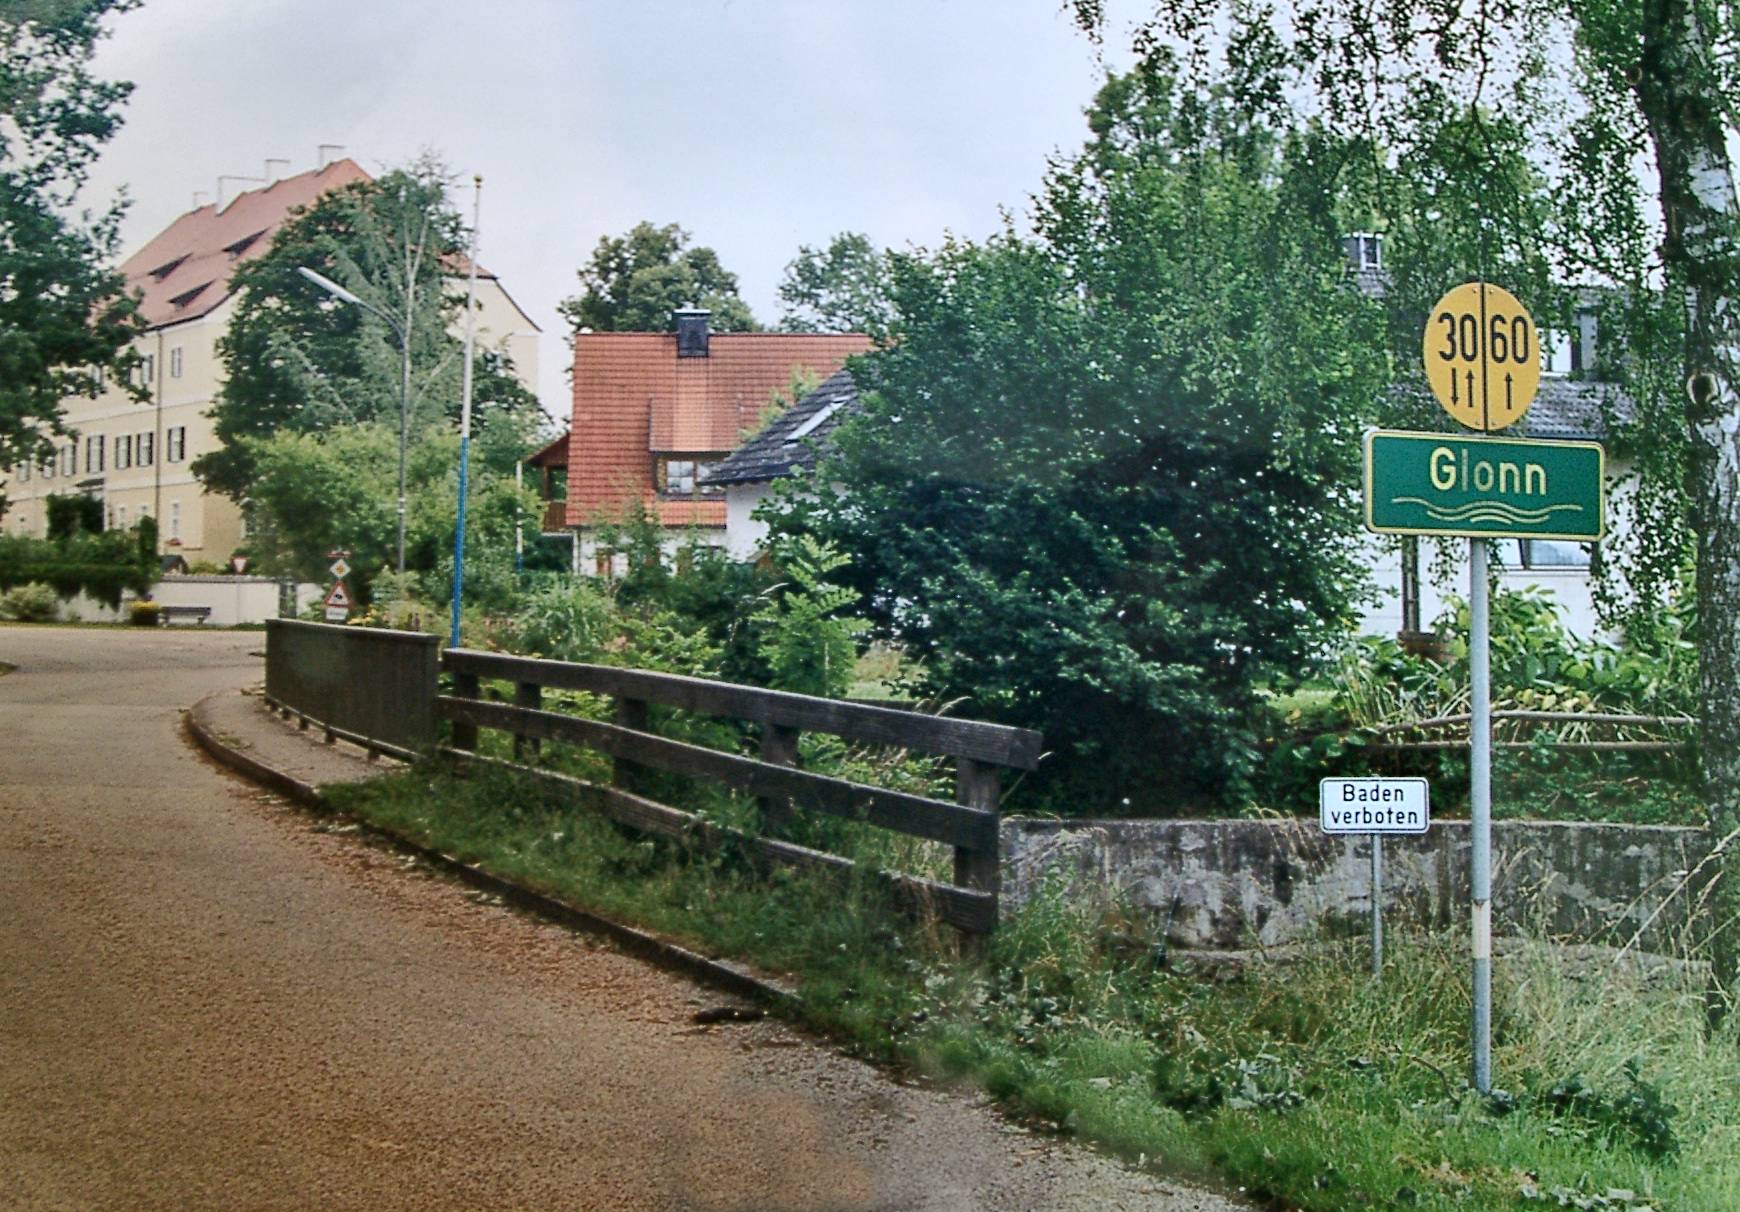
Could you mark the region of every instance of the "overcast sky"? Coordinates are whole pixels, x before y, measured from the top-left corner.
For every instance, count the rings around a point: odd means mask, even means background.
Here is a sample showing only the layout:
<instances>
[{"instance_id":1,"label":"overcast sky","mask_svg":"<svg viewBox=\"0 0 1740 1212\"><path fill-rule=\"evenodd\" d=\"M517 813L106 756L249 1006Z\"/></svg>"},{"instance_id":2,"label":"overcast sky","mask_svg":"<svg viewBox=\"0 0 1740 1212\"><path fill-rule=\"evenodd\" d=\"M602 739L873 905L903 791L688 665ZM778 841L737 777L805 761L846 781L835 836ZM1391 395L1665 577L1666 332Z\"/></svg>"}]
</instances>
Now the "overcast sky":
<instances>
[{"instance_id":1,"label":"overcast sky","mask_svg":"<svg viewBox=\"0 0 1740 1212\"><path fill-rule=\"evenodd\" d=\"M1103 71L1057 0L531 0L495 5L449 0L152 0L118 20L98 59L102 74L136 83L124 125L93 174L93 198L125 184L134 200L124 235L129 253L192 205L195 190L213 196L219 174L261 175L266 157L289 158L292 173L315 167L317 144L337 144L371 172L402 163L426 147L439 151L456 172L484 174L481 256L541 328L541 392L546 408L566 417L564 324L555 309L601 236L621 233L641 219L679 223L718 252L760 320L777 319L777 282L799 246L858 229L884 245L934 245L946 231L977 238L997 228L1000 207L1023 211L1051 153L1077 148L1086 134L1082 114Z\"/></svg>"}]
</instances>

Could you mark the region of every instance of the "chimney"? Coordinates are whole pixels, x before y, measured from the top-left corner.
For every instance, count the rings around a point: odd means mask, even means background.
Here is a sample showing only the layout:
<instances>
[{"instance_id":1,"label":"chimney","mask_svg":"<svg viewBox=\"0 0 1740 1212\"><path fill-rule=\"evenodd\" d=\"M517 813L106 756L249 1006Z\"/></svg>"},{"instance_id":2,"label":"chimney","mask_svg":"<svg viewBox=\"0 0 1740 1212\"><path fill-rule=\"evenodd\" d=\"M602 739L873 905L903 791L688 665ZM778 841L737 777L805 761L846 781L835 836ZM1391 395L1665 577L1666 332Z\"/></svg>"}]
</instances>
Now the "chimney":
<instances>
[{"instance_id":1,"label":"chimney","mask_svg":"<svg viewBox=\"0 0 1740 1212\"><path fill-rule=\"evenodd\" d=\"M672 317L677 337L677 357L682 358L698 357L704 358L709 356L709 310L695 307L692 303L672 311Z\"/></svg>"},{"instance_id":2,"label":"chimney","mask_svg":"<svg viewBox=\"0 0 1740 1212\"><path fill-rule=\"evenodd\" d=\"M317 164L319 168L323 169L333 162L343 157L346 148L342 145L320 144L317 150Z\"/></svg>"},{"instance_id":3,"label":"chimney","mask_svg":"<svg viewBox=\"0 0 1740 1212\"><path fill-rule=\"evenodd\" d=\"M274 184L284 176L291 164L291 160L279 158L267 158L265 162L265 169L264 178L268 185ZM281 169L274 166L282 166Z\"/></svg>"}]
</instances>

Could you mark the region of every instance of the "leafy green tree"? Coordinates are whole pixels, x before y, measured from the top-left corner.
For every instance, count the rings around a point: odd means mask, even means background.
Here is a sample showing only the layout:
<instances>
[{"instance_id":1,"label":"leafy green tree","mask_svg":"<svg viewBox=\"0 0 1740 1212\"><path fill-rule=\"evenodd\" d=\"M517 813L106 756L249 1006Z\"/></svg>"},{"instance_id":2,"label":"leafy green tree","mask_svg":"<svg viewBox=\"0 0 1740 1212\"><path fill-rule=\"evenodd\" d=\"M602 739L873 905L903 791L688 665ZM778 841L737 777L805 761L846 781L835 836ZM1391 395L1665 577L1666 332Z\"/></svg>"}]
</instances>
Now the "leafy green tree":
<instances>
[{"instance_id":1,"label":"leafy green tree","mask_svg":"<svg viewBox=\"0 0 1740 1212\"><path fill-rule=\"evenodd\" d=\"M303 266L322 273L410 329L412 366L409 426L412 433L456 422L461 405L463 291L455 288L467 237L462 220L447 198L447 171L427 156L405 168L327 193L279 229L269 253L239 268L234 281L241 297L218 349L226 379L211 413L219 446L194 462L193 471L213 490L246 501L255 478L255 441L281 431L312 435L352 423L400 423L402 350L392 326L362 307L340 302L296 271ZM537 400L512 375L508 358L480 344L476 352L473 395L476 414L505 413L535 423Z\"/></svg>"},{"instance_id":2,"label":"leafy green tree","mask_svg":"<svg viewBox=\"0 0 1740 1212\"><path fill-rule=\"evenodd\" d=\"M783 307L780 329L798 332L849 332L886 333L892 318L888 260L863 233L846 232L836 235L824 249L801 246L797 256L787 267L777 291Z\"/></svg>"},{"instance_id":3,"label":"leafy green tree","mask_svg":"<svg viewBox=\"0 0 1740 1212\"><path fill-rule=\"evenodd\" d=\"M92 162L120 125L120 110L132 86L96 79L89 67L107 17L134 8L134 0L44 0L33 4L10 4L0 11L0 466L47 456L64 429L60 405L67 396L97 394L105 371L121 382L134 360L128 344L139 330L135 307L124 295L122 278L108 266L116 249L121 202L95 214L75 210Z\"/></svg>"},{"instance_id":4,"label":"leafy green tree","mask_svg":"<svg viewBox=\"0 0 1740 1212\"><path fill-rule=\"evenodd\" d=\"M379 569L392 567L396 556L397 426L386 422L355 422L314 434L282 429L268 437L247 440L254 479L250 488L250 548L263 571L317 581L326 580L327 552L337 547L352 551L353 587L366 602ZM499 597L511 592L514 521L538 507L533 492L516 490L511 473L511 450L523 451L507 418L498 417L474 430L474 460L468 507L467 556L467 600L482 602L494 588ZM407 569L429 600L442 601L450 591L453 534L457 518L458 434L449 429L422 432L408 452Z\"/></svg>"},{"instance_id":5,"label":"leafy green tree","mask_svg":"<svg viewBox=\"0 0 1740 1212\"><path fill-rule=\"evenodd\" d=\"M560 309L576 329L589 328L595 331L668 331L672 310L690 304L710 310L710 328L722 332L756 331L759 327L746 303L739 297L737 276L725 270L713 248L690 245L690 234L675 223L659 227L643 220L623 236L601 238L590 261L578 273L583 292L560 303Z\"/></svg>"},{"instance_id":6,"label":"leafy green tree","mask_svg":"<svg viewBox=\"0 0 1740 1212\"><path fill-rule=\"evenodd\" d=\"M1254 717L1262 685L1304 667L1317 645L1349 620L1358 586L1358 437L1387 378L1378 310L1346 286L1339 242L1305 149L1228 136L1223 124L1107 122L1086 154L1053 170L1035 204L1031 240L1014 234L892 258L898 341L853 364L865 393L864 414L841 428L833 461L785 492L778 527L816 532L852 556L850 575L876 622L922 663L927 693L970 696L973 712L1043 729L1052 754L1033 793L1056 809L1074 812L1201 810L1236 798L1254 759ZM1141 154L1112 155L1111 136Z\"/></svg>"},{"instance_id":7,"label":"leafy green tree","mask_svg":"<svg viewBox=\"0 0 1740 1212\"><path fill-rule=\"evenodd\" d=\"M1435 115L1464 114L1479 139L1508 128L1520 131L1547 178L1553 207L1541 229L1562 280L1605 287L1602 326L1603 368L1621 378L1637 409L1637 421L1617 436L1642 471L1629 579L1644 592L1673 582L1690 532L1695 549L1700 658L1701 758L1712 828L1718 839L1740 835L1740 562L1740 262L1740 211L1730 151L1740 109L1740 9L1699 0L1529 0L1456 12L1430 0L1409 0L1376 8L1357 0L1307 0L1283 14L1230 2L1160 6L1137 38L1138 49L1208 67L1211 47L1226 40L1260 47L1272 74L1310 96L1327 126L1383 149L1387 164L1434 156ZM1476 142L1462 164L1441 166L1481 203L1483 242L1502 235L1494 219L1517 214L1523 198ZM1716 974L1724 989L1711 1010L1722 1014L1740 990L1740 886L1731 866L1716 890ZM1106 23L1102 0L1075 0L1078 21L1097 38Z\"/></svg>"},{"instance_id":8,"label":"leafy green tree","mask_svg":"<svg viewBox=\"0 0 1740 1212\"><path fill-rule=\"evenodd\" d=\"M859 601L859 591L831 582L830 577L850 564L850 557L806 533L781 544L774 560L786 577L752 618L760 632L760 652L769 669L771 687L794 692L829 697L842 697L850 687L858 653L856 638L868 625L845 612Z\"/></svg>"}]
</instances>

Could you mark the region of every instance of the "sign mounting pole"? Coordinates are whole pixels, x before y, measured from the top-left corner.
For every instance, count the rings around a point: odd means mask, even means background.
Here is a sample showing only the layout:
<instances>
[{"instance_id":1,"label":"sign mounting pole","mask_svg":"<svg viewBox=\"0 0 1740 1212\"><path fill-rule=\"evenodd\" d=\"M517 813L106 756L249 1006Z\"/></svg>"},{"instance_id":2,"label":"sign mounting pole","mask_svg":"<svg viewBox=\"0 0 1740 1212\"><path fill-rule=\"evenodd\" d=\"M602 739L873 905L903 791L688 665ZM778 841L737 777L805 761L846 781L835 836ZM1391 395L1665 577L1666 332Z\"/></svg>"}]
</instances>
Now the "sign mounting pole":
<instances>
[{"instance_id":1,"label":"sign mounting pole","mask_svg":"<svg viewBox=\"0 0 1740 1212\"><path fill-rule=\"evenodd\" d=\"M1490 621L1486 539L1470 538L1471 702L1470 770L1471 784L1471 866L1473 996L1472 1044L1474 1085L1481 1094L1489 1094L1492 1087L1491 1042L1491 780Z\"/></svg>"},{"instance_id":2,"label":"sign mounting pole","mask_svg":"<svg viewBox=\"0 0 1740 1212\"><path fill-rule=\"evenodd\" d=\"M1371 963L1373 978L1381 978L1383 961L1383 835L1374 833L1371 837L1371 894L1372 906L1371 929Z\"/></svg>"}]
</instances>

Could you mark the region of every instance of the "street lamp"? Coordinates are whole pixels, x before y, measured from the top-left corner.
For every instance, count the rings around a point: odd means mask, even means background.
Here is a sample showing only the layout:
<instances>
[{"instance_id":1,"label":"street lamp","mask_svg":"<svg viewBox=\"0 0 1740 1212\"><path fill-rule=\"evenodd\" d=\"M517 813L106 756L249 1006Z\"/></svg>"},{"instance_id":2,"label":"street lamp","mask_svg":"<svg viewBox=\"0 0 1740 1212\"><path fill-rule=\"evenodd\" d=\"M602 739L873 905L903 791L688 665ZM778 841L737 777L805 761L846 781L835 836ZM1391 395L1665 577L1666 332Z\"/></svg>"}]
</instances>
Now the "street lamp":
<instances>
[{"instance_id":1,"label":"street lamp","mask_svg":"<svg viewBox=\"0 0 1740 1212\"><path fill-rule=\"evenodd\" d=\"M411 370L410 332L414 298L414 279L407 274L406 291L405 323L401 324L387 312L373 305L326 277L307 267L298 267L299 274L340 301L358 306L385 322L400 339L402 359L401 394L401 419L398 449L397 556L396 571L402 576L405 569L406 535L406 461Z\"/></svg>"}]
</instances>

